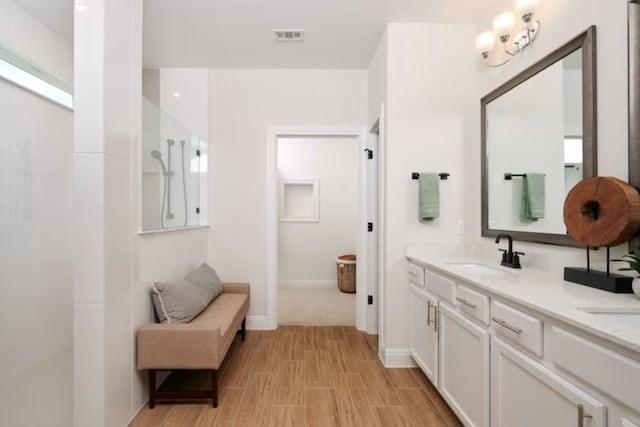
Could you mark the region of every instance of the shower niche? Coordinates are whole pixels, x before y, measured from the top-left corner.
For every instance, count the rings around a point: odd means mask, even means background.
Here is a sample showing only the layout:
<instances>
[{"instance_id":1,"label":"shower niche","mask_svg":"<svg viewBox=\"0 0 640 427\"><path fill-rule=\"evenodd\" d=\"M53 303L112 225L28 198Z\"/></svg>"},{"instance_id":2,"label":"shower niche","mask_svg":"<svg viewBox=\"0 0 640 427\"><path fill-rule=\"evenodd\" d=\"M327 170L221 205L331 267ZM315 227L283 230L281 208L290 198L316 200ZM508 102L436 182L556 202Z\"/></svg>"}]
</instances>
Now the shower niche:
<instances>
[{"instance_id":1,"label":"shower niche","mask_svg":"<svg viewBox=\"0 0 640 427\"><path fill-rule=\"evenodd\" d=\"M206 225L207 177L207 143L149 101L143 97L142 119L141 192L141 227L143 232L167 229L173 229Z\"/></svg>"}]
</instances>

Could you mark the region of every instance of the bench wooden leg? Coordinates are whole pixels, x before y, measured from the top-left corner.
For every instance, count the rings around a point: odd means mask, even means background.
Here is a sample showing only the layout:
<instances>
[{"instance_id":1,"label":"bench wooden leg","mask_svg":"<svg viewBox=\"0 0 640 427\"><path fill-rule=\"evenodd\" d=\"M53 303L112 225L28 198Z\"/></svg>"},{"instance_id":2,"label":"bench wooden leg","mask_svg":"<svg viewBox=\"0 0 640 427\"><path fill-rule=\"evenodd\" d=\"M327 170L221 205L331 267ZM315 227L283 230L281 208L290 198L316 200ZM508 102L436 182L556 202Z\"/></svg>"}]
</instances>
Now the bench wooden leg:
<instances>
[{"instance_id":1,"label":"bench wooden leg","mask_svg":"<svg viewBox=\"0 0 640 427\"><path fill-rule=\"evenodd\" d=\"M212 404L213 408L217 408L218 404L218 387L217 370L211 370L211 383L212 391L211 389L212 395Z\"/></svg>"},{"instance_id":2,"label":"bench wooden leg","mask_svg":"<svg viewBox=\"0 0 640 427\"><path fill-rule=\"evenodd\" d=\"M202 390L196 391L156 391L156 370L150 368L148 371L149 395L149 408L154 409L157 400L170 400L187 399L191 400L200 399L211 399L213 408L218 408L218 379L217 370L210 370L211 378L211 390L207 392Z\"/></svg>"},{"instance_id":3,"label":"bench wooden leg","mask_svg":"<svg viewBox=\"0 0 640 427\"><path fill-rule=\"evenodd\" d=\"M245 341L246 331L246 318L245 316L241 325L241 331L240 333L241 337L241 341Z\"/></svg>"},{"instance_id":4,"label":"bench wooden leg","mask_svg":"<svg viewBox=\"0 0 640 427\"><path fill-rule=\"evenodd\" d=\"M156 370L152 369L149 369L148 372L149 399L149 408L152 409L155 407L156 399Z\"/></svg>"}]
</instances>

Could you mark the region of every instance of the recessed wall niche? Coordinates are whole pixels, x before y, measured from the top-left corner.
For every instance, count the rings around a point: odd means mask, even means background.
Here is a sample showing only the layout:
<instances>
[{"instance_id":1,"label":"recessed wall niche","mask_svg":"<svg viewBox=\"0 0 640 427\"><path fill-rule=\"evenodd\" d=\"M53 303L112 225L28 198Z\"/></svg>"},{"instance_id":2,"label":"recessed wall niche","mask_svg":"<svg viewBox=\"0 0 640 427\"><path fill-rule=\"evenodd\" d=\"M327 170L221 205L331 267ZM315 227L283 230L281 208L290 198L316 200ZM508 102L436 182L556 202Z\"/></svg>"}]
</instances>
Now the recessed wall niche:
<instances>
[{"instance_id":1,"label":"recessed wall niche","mask_svg":"<svg viewBox=\"0 0 640 427\"><path fill-rule=\"evenodd\" d=\"M319 179L286 179L281 182L280 201L280 222L319 222Z\"/></svg>"}]
</instances>

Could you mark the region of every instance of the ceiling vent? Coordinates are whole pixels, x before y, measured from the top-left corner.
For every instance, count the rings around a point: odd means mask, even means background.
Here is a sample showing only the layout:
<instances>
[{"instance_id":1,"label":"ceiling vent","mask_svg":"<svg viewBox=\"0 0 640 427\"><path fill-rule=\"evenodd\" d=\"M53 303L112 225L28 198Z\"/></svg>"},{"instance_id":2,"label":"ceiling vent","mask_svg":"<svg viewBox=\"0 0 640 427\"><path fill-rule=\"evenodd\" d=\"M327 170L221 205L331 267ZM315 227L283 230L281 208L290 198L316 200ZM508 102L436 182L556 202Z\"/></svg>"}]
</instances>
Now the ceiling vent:
<instances>
[{"instance_id":1,"label":"ceiling vent","mask_svg":"<svg viewBox=\"0 0 640 427\"><path fill-rule=\"evenodd\" d=\"M300 42L304 41L304 30L290 30L276 29L274 31L275 41L282 42Z\"/></svg>"}]
</instances>

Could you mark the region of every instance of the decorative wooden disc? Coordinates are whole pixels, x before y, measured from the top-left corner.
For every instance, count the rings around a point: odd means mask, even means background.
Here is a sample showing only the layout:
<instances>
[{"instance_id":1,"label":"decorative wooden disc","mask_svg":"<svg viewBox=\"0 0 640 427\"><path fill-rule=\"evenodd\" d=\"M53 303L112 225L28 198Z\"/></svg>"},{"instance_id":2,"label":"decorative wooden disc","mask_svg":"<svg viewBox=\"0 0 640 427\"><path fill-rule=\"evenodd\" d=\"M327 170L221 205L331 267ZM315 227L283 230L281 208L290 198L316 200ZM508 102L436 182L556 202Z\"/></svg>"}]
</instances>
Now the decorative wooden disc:
<instances>
[{"instance_id":1,"label":"decorative wooden disc","mask_svg":"<svg viewBox=\"0 0 640 427\"><path fill-rule=\"evenodd\" d=\"M621 180L611 177L592 177L584 180L577 184L569 193L564 204L564 221L569 233L575 240L588 246L614 246L629 241L637 232L640 227L640 195L635 188Z\"/></svg>"}]
</instances>

